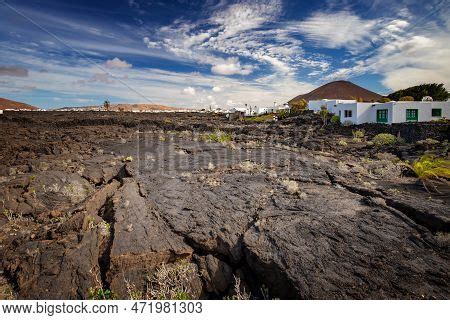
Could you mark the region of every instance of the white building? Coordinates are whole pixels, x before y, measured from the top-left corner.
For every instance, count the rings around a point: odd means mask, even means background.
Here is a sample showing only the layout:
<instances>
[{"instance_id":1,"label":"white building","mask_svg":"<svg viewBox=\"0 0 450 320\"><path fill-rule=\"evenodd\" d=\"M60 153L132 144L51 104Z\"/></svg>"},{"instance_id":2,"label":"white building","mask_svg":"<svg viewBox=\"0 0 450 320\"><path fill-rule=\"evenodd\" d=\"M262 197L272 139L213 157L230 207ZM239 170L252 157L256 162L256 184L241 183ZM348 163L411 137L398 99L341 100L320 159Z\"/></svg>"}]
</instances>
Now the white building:
<instances>
[{"instance_id":1,"label":"white building","mask_svg":"<svg viewBox=\"0 0 450 320\"><path fill-rule=\"evenodd\" d=\"M230 113L234 113L239 111L240 112L244 113L244 116L250 116L251 114L251 109L248 107L235 107L231 109L227 112Z\"/></svg>"},{"instance_id":2,"label":"white building","mask_svg":"<svg viewBox=\"0 0 450 320\"><path fill-rule=\"evenodd\" d=\"M357 101L355 100L337 100L324 99L320 100L313 100L308 102L308 109L317 112L321 110L322 106L326 106L328 111L332 113L334 113L334 108L338 105L344 103L353 103Z\"/></svg>"},{"instance_id":3,"label":"white building","mask_svg":"<svg viewBox=\"0 0 450 320\"><path fill-rule=\"evenodd\" d=\"M344 100L327 100L325 104L323 99L318 101L312 101L308 104L309 110L320 111L320 105L326 105L330 112L339 116L341 123L350 123L354 124L371 123L384 123L388 124L406 122L426 122L443 118L450 119L450 102L432 101L401 101L397 102L393 101L384 103L360 102Z\"/></svg>"},{"instance_id":4,"label":"white building","mask_svg":"<svg viewBox=\"0 0 450 320\"><path fill-rule=\"evenodd\" d=\"M267 114L272 112L274 111L270 110L274 108L262 107L257 107L256 110L257 115Z\"/></svg>"}]
</instances>

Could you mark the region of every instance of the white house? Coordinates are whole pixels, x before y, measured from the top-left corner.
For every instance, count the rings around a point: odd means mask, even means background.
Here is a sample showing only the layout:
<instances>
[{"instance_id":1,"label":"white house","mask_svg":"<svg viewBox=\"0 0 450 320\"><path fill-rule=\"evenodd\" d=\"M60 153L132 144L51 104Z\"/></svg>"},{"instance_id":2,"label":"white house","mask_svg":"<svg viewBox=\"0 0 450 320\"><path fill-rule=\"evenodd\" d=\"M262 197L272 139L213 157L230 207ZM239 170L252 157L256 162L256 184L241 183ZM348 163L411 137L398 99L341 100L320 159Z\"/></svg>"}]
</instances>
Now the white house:
<instances>
[{"instance_id":1,"label":"white house","mask_svg":"<svg viewBox=\"0 0 450 320\"><path fill-rule=\"evenodd\" d=\"M266 114L273 113L279 110L289 109L289 107L286 103L285 105L282 105L274 107L261 107L255 106L235 107L233 108L228 110L228 113L243 112L245 116L254 116Z\"/></svg>"},{"instance_id":2,"label":"white house","mask_svg":"<svg viewBox=\"0 0 450 320\"><path fill-rule=\"evenodd\" d=\"M338 105L344 103L353 103L357 101L355 100L337 100L323 99L321 100L313 100L308 102L308 109L317 112L321 110L322 106L326 106L329 112L334 112L334 108Z\"/></svg>"},{"instance_id":3,"label":"white house","mask_svg":"<svg viewBox=\"0 0 450 320\"><path fill-rule=\"evenodd\" d=\"M228 109L228 113L242 112L244 115L245 116L251 116L253 111L254 111L254 108L246 107L235 107L229 110Z\"/></svg>"},{"instance_id":4,"label":"white house","mask_svg":"<svg viewBox=\"0 0 450 320\"><path fill-rule=\"evenodd\" d=\"M272 112L268 107L257 107L256 110L255 109L257 115L266 114Z\"/></svg>"},{"instance_id":5,"label":"white house","mask_svg":"<svg viewBox=\"0 0 450 320\"><path fill-rule=\"evenodd\" d=\"M327 100L325 105L330 112L339 116L341 123L350 123L354 124L371 123L384 123L388 124L406 122L426 122L443 118L450 119L450 102L432 101L401 101L397 102L393 101L384 103L362 102L351 101L341 102L336 102L332 107L331 104L335 101L340 100ZM320 106L316 109L319 104L324 102L323 99L318 101L311 101L308 107L315 111L320 111ZM333 101L329 105L328 101Z\"/></svg>"}]
</instances>

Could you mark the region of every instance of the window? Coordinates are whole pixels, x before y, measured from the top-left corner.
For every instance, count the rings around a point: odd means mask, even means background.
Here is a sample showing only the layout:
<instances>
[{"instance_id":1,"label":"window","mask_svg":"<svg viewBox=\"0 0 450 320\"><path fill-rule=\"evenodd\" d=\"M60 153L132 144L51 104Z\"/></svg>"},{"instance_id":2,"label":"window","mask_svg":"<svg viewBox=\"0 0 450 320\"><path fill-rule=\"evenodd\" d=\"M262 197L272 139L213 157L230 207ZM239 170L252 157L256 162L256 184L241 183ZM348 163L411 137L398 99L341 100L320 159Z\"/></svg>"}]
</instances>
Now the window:
<instances>
[{"instance_id":1,"label":"window","mask_svg":"<svg viewBox=\"0 0 450 320\"><path fill-rule=\"evenodd\" d=\"M352 116L352 110L345 110L344 113L344 117L347 118L353 117Z\"/></svg>"},{"instance_id":2,"label":"window","mask_svg":"<svg viewBox=\"0 0 450 320\"><path fill-rule=\"evenodd\" d=\"M376 115L377 119L376 119L378 123L387 123L388 121L388 109L381 109L376 111Z\"/></svg>"},{"instance_id":3,"label":"window","mask_svg":"<svg viewBox=\"0 0 450 320\"><path fill-rule=\"evenodd\" d=\"M418 121L418 109L406 109L406 121Z\"/></svg>"},{"instance_id":4,"label":"window","mask_svg":"<svg viewBox=\"0 0 450 320\"><path fill-rule=\"evenodd\" d=\"M441 117L442 115L442 109L432 109L432 117Z\"/></svg>"}]
</instances>

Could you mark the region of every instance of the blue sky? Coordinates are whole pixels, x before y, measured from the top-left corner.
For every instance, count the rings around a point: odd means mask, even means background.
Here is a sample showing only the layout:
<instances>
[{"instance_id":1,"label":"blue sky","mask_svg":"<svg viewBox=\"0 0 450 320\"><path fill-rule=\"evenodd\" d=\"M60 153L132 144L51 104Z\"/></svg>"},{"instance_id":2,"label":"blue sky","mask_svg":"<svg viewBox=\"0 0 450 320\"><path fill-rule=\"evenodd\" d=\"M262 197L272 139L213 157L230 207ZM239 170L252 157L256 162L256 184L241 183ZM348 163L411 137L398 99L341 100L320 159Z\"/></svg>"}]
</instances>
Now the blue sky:
<instances>
[{"instance_id":1,"label":"blue sky","mask_svg":"<svg viewBox=\"0 0 450 320\"><path fill-rule=\"evenodd\" d=\"M100 104L107 98L112 102L153 103L175 106L194 107L216 106L230 107L247 103L257 105L271 105L275 102L280 103L332 80L346 79L382 94L405 87L427 82L442 82L450 88L450 2L446 0L419 1L415 0L388 1L382 0L341 1L236 1L218 0L196 1L181 0L177 1L121 0L71 2L51 0L0 0L0 96L44 107L93 105Z\"/></svg>"}]
</instances>

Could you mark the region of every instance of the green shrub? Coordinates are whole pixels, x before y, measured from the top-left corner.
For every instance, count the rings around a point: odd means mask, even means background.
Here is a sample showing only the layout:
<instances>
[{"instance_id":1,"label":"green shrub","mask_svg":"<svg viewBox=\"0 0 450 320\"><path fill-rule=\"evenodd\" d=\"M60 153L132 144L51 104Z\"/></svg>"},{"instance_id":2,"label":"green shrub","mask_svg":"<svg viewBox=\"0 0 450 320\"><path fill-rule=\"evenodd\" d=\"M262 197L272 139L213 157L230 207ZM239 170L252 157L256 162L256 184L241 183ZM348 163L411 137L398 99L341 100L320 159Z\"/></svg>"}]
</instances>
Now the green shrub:
<instances>
[{"instance_id":1,"label":"green shrub","mask_svg":"<svg viewBox=\"0 0 450 320\"><path fill-rule=\"evenodd\" d=\"M416 142L416 144L421 145L426 145L428 146L437 145L441 143L437 140L431 138L427 138L424 140L420 140Z\"/></svg>"},{"instance_id":2,"label":"green shrub","mask_svg":"<svg viewBox=\"0 0 450 320\"><path fill-rule=\"evenodd\" d=\"M338 141L338 145L343 146L347 146L347 142L343 139L342 139Z\"/></svg>"},{"instance_id":3,"label":"green shrub","mask_svg":"<svg viewBox=\"0 0 450 320\"><path fill-rule=\"evenodd\" d=\"M428 191L427 185L425 184L431 180L434 180L444 182L449 182L445 179L450 179L450 160L443 158L438 158L433 155L424 155L419 159L414 161L412 165L406 163L406 166L411 169L423 184L426 190Z\"/></svg>"},{"instance_id":4,"label":"green shrub","mask_svg":"<svg viewBox=\"0 0 450 320\"><path fill-rule=\"evenodd\" d=\"M356 138L363 139L365 135L365 131L363 130L353 130L352 132L353 138Z\"/></svg>"},{"instance_id":5,"label":"green shrub","mask_svg":"<svg viewBox=\"0 0 450 320\"><path fill-rule=\"evenodd\" d=\"M297 115L304 111L308 109L308 102L304 99L299 99L301 100L289 102L289 105L291 109L290 111L290 115L293 116Z\"/></svg>"},{"instance_id":6,"label":"green shrub","mask_svg":"<svg viewBox=\"0 0 450 320\"><path fill-rule=\"evenodd\" d=\"M336 124L340 124L340 117L337 115L333 115L331 118L331 123Z\"/></svg>"},{"instance_id":7,"label":"green shrub","mask_svg":"<svg viewBox=\"0 0 450 320\"><path fill-rule=\"evenodd\" d=\"M207 134L203 136L203 140L204 140L208 142L216 142L223 143L232 141L232 136L229 134L218 130L213 133Z\"/></svg>"},{"instance_id":8,"label":"green shrub","mask_svg":"<svg viewBox=\"0 0 450 320\"><path fill-rule=\"evenodd\" d=\"M326 105L322 105L320 109L321 109L319 113L322 119L323 125L322 127L325 127L327 124L328 120L329 112Z\"/></svg>"},{"instance_id":9,"label":"green shrub","mask_svg":"<svg viewBox=\"0 0 450 320\"><path fill-rule=\"evenodd\" d=\"M249 122L254 122L258 123L269 122L274 120L274 118L273 114L264 114L266 115L262 115L251 117L243 118L244 121Z\"/></svg>"},{"instance_id":10,"label":"green shrub","mask_svg":"<svg viewBox=\"0 0 450 320\"><path fill-rule=\"evenodd\" d=\"M410 96L404 96L400 98L399 101L414 101L414 97Z\"/></svg>"},{"instance_id":11,"label":"green shrub","mask_svg":"<svg viewBox=\"0 0 450 320\"><path fill-rule=\"evenodd\" d=\"M116 294L112 291L108 289L98 288L89 288L88 291L88 299L91 300L113 300L117 299L117 298Z\"/></svg>"},{"instance_id":12,"label":"green shrub","mask_svg":"<svg viewBox=\"0 0 450 320\"><path fill-rule=\"evenodd\" d=\"M380 147L380 146L391 145L395 144L399 141L397 139L394 135L387 133L380 133L382 134L377 134L372 140L375 146Z\"/></svg>"},{"instance_id":13,"label":"green shrub","mask_svg":"<svg viewBox=\"0 0 450 320\"><path fill-rule=\"evenodd\" d=\"M277 115L280 120L283 119L288 118L290 115L290 111L288 109L285 109L277 111Z\"/></svg>"}]
</instances>

